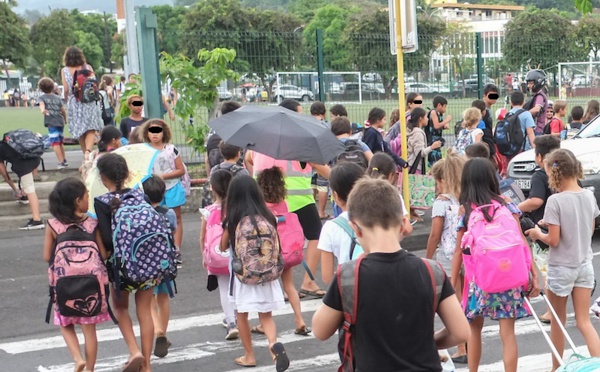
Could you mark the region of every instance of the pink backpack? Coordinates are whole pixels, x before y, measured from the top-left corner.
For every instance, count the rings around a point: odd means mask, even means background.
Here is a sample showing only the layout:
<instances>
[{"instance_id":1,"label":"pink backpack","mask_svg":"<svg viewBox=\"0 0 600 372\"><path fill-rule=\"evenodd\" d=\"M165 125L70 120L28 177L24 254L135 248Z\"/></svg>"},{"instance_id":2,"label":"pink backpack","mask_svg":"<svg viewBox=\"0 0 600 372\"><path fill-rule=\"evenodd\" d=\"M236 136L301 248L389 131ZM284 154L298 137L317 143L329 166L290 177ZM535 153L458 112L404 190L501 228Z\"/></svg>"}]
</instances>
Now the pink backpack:
<instances>
[{"instance_id":1,"label":"pink backpack","mask_svg":"<svg viewBox=\"0 0 600 372\"><path fill-rule=\"evenodd\" d=\"M223 232L221 221L221 205L213 204L205 208L210 212L206 225L206 231L203 252L203 261L204 267L208 270L209 274L218 275L229 275L229 269L230 251L229 249L224 252L220 251L220 245Z\"/></svg>"},{"instance_id":2,"label":"pink backpack","mask_svg":"<svg viewBox=\"0 0 600 372\"><path fill-rule=\"evenodd\" d=\"M401 138L401 137L399 134L397 137L390 141L389 146L391 151L400 157L402 157Z\"/></svg>"},{"instance_id":3,"label":"pink backpack","mask_svg":"<svg viewBox=\"0 0 600 372\"><path fill-rule=\"evenodd\" d=\"M273 206L269 204L269 208L277 218L277 230L281 245L281 250L284 262L284 268L290 268L299 265L303 259L303 250L305 239L302 227L296 214L289 212L286 202L282 202Z\"/></svg>"},{"instance_id":4,"label":"pink backpack","mask_svg":"<svg viewBox=\"0 0 600 372\"><path fill-rule=\"evenodd\" d=\"M463 254L465 258L465 281L473 281L484 291L490 293L496 293L519 287L528 284L531 261L531 254L528 244L524 241L519 225L508 208L494 200L492 204L475 207L470 214L467 231L463 236L461 243L463 251L470 250L470 256ZM491 221L487 221L483 213L485 207L493 217Z\"/></svg>"},{"instance_id":5,"label":"pink backpack","mask_svg":"<svg viewBox=\"0 0 600 372\"><path fill-rule=\"evenodd\" d=\"M98 221L88 217L83 223L66 225L55 219L50 219L47 224L56 234L55 246L49 264L48 274L50 289L50 300L45 322L49 322L51 308L53 303L57 304L56 309L61 316L72 317L93 317L108 312L113 317L108 304L109 286L109 278L94 235Z\"/></svg>"}]
</instances>

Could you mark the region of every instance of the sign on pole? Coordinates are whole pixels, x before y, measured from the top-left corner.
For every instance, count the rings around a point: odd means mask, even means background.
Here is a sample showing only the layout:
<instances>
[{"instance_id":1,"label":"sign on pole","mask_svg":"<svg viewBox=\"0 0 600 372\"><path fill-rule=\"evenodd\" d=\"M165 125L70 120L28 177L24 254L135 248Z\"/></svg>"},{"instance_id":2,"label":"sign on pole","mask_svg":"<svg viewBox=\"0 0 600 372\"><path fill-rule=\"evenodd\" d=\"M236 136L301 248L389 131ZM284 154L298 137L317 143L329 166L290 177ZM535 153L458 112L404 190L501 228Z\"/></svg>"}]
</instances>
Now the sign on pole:
<instances>
[{"instance_id":1,"label":"sign on pole","mask_svg":"<svg viewBox=\"0 0 600 372\"><path fill-rule=\"evenodd\" d=\"M417 9L416 0L402 0L400 8L402 32L402 45L404 53L409 53L417 51L418 47L417 20ZM388 0L389 8L390 42L391 54L396 56L396 35L395 0Z\"/></svg>"}]
</instances>

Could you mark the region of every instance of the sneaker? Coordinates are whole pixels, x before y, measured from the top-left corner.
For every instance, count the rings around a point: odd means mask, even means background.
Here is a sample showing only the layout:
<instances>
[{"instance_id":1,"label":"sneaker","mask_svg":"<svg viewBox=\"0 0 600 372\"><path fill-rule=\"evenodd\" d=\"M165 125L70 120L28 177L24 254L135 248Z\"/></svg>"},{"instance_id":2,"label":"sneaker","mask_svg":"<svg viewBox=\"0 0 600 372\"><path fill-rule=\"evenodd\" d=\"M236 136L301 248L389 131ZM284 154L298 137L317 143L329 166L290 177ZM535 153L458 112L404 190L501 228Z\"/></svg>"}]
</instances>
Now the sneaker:
<instances>
[{"instance_id":1,"label":"sneaker","mask_svg":"<svg viewBox=\"0 0 600 372\"><path fill-rule=\"evenodd\" d=\"M34 230L43 229L46 227L45 226L42 220L36 221L35 221L32 219L30 219L27 224L24 225L18 228L21 230Z\"/></svg>"},{"instance_id":2,"label":"sneaker","mask_svg":"<svg viewBox=\"0 0 600 372\"><path fill-rule=\"evenodd\" d=\"M235 323L230 323L227 327L226 335L225 339L228 340L234 340L238 338L239 332L237 327Z\"/></svg>"},{"instance_id":3,"label":"sneaker","mask_svg":"<svg viewBox=\"0 0 600 372\"><path fill-rule=\"evenodd\" d=\"M66 160L64 160L64 161L58 164L57 169L59 170L67 168L69 166Z\"/></svg>"},{"instance_id":4,"label":"sneaker","mask_svg":"<svg viewBox=\"0 0 600 372\"><path fill-rule=\"evenodd\" d=\"M222 320L222 324L224 328L227 328L228 326L228 324L225 318Z\"/></svg>"},{"instance_id":5,"label":"sneaker","mask_svg":"<svg viewBox=\"0 0 600 372\"><path fill-rule=\"evenodd\" d=\"M28 205L29 203L28 197L25 195L21 196L17 201L19 203L24 205Z\"/></svg>"}]
</instances>

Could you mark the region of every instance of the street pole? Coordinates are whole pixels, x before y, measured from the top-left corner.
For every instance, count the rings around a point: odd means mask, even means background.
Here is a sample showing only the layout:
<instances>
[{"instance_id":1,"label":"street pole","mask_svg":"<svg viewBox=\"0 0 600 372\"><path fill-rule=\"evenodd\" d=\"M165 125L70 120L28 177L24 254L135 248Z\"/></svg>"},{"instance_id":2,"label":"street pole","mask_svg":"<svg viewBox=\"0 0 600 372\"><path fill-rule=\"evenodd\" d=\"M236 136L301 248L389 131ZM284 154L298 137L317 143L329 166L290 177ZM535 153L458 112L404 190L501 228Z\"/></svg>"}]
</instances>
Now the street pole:
<instances>
[{"instance_id":1,"label":"street pole","mask_svg":"<svg viewBox=\"0 0 600 372\"><path fill-rule=\"evenodd\" d=\"M482 36L481 32L476 32L476 57L477 69L478 91L478 99L483 99L483 64L482 51L483 47L482 42Z\"/></svg>"},{"instance_id":2,"label":"street pole","mask_svg":"<svg viewBox=\"0 0 600 372\"><path fill-rule=\"evenodd\" d=\"M164 113L162 103L160 79L157 42L156 38L157 18L150 8L146 7L139 7L136 16L139 39L139 48L142 52L141 66L143 95L148 116L151 118L162 118Z\"/></svg>"},{"instance_id":3,"label":"street pole","mask_svg":"<svg viewBox=\"0 0 600 372\"><path fill-rule=\"evenodd\" d=\"M397 80L398 84L398 99L401 134L401 142L402 154L408 154L407 145L407 132L405 96L404 75L402 38L402 21L400 9L400 0L395 0L395 9L396 27L395 31L396 35L396 41L397 63L398 76ZM408 168L403 168L402 173L402 186L404 202L407 210L410 208L410 195L408 175Z\"/></svg>"},{"instance_id":4,"label":"street pole","mask_svg":"<svg viewBox=\"0 0 600 372\"><path fill-rule=\"evenodd\" d=\"M320 28L316 30L317 54L317 63L318 75L319 97L319 101L325 102L324 79L324 64L323 41L323 32Z\"/></svg>"},{"instance_id":5,"label":"street pole","mask_svg":"<svg viewBox=\"0 0 600 372\"><path fill-rule=\"evenodd\" d=\"M126 23L126 37L127 51L126 74L128 75L132 73L137 75L140 71L140 66L136 30L136 25L134 4L134 0L124 0L125 5Z\"/></svg>"}]
</instances>

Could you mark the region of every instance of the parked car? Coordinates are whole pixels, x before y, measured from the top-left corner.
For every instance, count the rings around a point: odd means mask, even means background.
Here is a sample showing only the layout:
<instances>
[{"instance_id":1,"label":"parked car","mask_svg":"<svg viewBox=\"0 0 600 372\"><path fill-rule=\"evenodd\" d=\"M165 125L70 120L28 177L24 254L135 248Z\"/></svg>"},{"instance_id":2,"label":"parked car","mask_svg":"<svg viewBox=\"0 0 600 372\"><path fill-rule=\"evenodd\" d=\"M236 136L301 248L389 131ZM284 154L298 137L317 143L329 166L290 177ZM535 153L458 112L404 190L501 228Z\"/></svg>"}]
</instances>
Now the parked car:
<instances>
[{"instance_id":1,"label":"parked car","mask_svg":"<svg viewBox=\"0 0 600 372\"><path fill-rule=\"evenodd\" d=\"M223 101L227 100L231 100L233 98L233 94L228 90L225 88L220 86L216 88L219 94L219 100Z\"/></svg>"},{"instance_id":2,"label":"parked car","mask_svg":"<svg viewBox=\"0 0 600 372\"><path fill-rule=\"evenodd\" d=\"M561 148L570 150L582 164L584 178L581 182L583 186L593 192L597 201L600 200L600 116L596 116L587 126L581 129L573 138L561 141ZM535 155L534 150L529 150L516 155L510 162L508 168L508 176L515 180L516 184L521 188L525 195L528 195L531 185L531 178L533 174L538 168L535 162Z\"/></svg>"},{"instance_id":3,"label":"parked car","mask_svg":"<svg viewBox=\"0 0 600 372\"><path fill-rule=\"evenodd\" d=\"M300 100L306 102L314 100L314 94L310 91L306 89L301 88L294 85L282 85L278 87L274 87L274 101L278 102L285 99L291 99Z\"/></svg>"},{"instance_id":4,"label":"parked car","mask_svg":"<svg viewBox=\"0 0 600 372\"><path fill-rule=\"evenodd\" d=\"M464 90L465 96L471 97L477 95L478 89L478 79L474 78L469 79L464 79ZM452 97L462 97L463 91L463 79L454 84L453 88ZM494 81L490 79L483 77L483 86L489 83L494 83Z\"/></svg>"},{"instance_id":5,"label":"parked car","mask_svg":"<svg viewBox=\"0 0 600 372\"><path fill-rule=\"evenodd\" d=\"M422 95L428 95L445 94L449 93L449 89L445 86L437 85L433 86L428 84L423 83L419 83L413 82L415 83L405 83L405 92L409 93L410 92L418 93Z\"/></svg>"}]
</instances>

